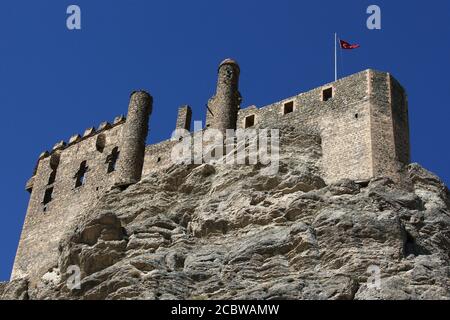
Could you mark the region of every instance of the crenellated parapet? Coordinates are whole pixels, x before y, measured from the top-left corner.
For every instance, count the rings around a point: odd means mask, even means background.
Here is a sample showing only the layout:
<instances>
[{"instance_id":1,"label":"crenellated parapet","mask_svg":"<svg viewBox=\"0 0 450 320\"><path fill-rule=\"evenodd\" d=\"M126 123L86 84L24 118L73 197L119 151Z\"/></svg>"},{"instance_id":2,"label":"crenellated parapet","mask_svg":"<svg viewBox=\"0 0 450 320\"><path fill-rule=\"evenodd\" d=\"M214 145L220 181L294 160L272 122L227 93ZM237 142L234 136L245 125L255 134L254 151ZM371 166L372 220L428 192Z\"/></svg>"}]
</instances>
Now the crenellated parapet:
<instances>
[{"instance_id":1,"label":"crenellated parapet","mask_svg":"<svg viewBox=\"0 0 450 320\"><path fill-rule=\"evenodd\" d=\"M82 135L78 134L72 135L67 142L63 140L55 144L50 152L49 151L45 151L40 154L38 161L50 156L54 153L58 151L62 151L69 147L73 146L85 140L106 132L118 126L123 125L126 121L126 117L122 115L116 117L112 123L108 122L102 122L99 126L87 128Z\"/></svg>"},{"instance_id":2,"label":"crenellated parapet","mask_svg":"<svg viewBox=\"0 0 450 320\"><path fill-rule=\"evenodd\" d=\"M105 191L113 185L117 175L116 164L119 158L123 127L126 122L125 116L117 116L112 123L103 121L99 126L87 128L82 134L72 135L68 141L61 141L55 144L51 151L45 151L40 154L32 177L26 182L26 190L31 194L25 223L14 267L13 278L22 276L26 270L27 274L39 274L47 268L50 261L54 261L57 242L63 230L64 224L69 224L71 220L97 200ZM40 262L29 263L35 256L34 252L39 252ZM45 244L45 248L41 248L41 244Z\"/></svg>"}]
</instances>

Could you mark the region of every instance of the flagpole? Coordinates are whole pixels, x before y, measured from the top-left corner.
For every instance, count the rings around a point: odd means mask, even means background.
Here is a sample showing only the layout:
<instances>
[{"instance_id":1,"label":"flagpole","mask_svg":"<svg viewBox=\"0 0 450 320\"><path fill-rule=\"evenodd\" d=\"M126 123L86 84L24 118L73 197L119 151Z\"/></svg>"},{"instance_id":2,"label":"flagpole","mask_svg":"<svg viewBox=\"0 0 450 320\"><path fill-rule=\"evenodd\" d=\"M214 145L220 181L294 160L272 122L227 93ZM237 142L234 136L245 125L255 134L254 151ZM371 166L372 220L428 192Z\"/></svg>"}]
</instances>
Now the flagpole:
<instances>
[{"instance_id":1,"label":"flagpole","mask_svg":"<svg viewBox=\"0 0 450 320\"><path fill-rule=\"evenodd\" d=\"M337 81L337 33L335 33L334 41L335 47L334 45L335 53L334 51L335 73L335 81Z\"/></svg>"}]
</instances>

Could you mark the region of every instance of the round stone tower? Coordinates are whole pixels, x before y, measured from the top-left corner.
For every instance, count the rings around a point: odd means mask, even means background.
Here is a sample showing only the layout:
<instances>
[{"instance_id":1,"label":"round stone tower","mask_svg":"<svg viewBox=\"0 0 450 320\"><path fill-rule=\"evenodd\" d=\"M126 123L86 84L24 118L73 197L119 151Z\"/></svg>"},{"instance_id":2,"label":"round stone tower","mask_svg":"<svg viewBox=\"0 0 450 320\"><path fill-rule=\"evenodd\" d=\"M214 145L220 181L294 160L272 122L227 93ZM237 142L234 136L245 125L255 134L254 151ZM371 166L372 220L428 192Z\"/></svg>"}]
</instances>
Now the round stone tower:
<instances>
[{"instance_id":1,"label":"round stone tower","mask_svg":"<svg viewBox=\"0 0 450 320\"><path fill-rule=\"evenodd\" d=\"M238 89L239 85L240 68L237 62L231 59L226 59L219 65L217 87L215 96L209 100L207 114L207 127L210 128L218 129L224 132L227 129L236 129L236 125L238 110L241 100L241 96Z\"/></svg>"},{"instance_id":2,"label":"round stone tower","mask_svg":"<svg viewBox=\"0 0 450 320\"><path fill-rule=\"evenodd\" d=\"M122 130L122 138L119 151L120 153L117 164L117 172L116 185L123 186L127 186L138 182L141 178L144 161L146 143L146 139L148 132L148 124L150 115L152 111L153 99L151 95L144 91L137 91L132 93L130 100L126 121Z\"/></svg>"}]
</instances>

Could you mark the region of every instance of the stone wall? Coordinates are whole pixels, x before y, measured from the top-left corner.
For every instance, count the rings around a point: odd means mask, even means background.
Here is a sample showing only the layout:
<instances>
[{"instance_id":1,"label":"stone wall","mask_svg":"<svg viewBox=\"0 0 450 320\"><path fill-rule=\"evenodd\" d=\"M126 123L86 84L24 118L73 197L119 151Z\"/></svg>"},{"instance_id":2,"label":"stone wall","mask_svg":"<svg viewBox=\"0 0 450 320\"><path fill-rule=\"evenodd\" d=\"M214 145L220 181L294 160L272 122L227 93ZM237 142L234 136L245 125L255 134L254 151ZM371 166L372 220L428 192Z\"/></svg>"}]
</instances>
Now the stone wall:
<instances>
[{"instance_id":1,"label":"stone wall","mask_svg":"<svg viewBox=\"0 0 450 320\"><path fill-rule=\"evenodd\" d=\"M245 128L246 124L253 123L252 128L265 128L274 129L292 125L321 136L323 156L321 166L326 181L330 183L343 179L365 180L377 176L388 176L398 180L401 166L410 162L408 112L406 93L399 83L389 74L372 70L367 70L334 82L260 108L252 106L239 110L236 127L240 129ZM170 156L171 150L176 142L165 141L147 147L143 175L147 175L153 170L160 170L171 165ZM328 89L332 90L332 98L324 102L323 92ZM251 121L246 122L247 117L253 117Z\"/></svg>"},{"instance_id":2,"label":"stone wall","mask_svg":"<svg viewBox=\"0 0 450 320\"><path fill-rule=\"evenodd\" d=\"M219 70L217 94L210 101L206 127L222 129L226 127L272 129L296 128L317 138L321 145L320 169L326 182L331 183L344 179L365 180L378 176L386 176L399 181L401 168L410 161L407 95L403 88L390 74L371 70L367 70L261 108L254 106L239 110L236 121L235 107L241 98L238 89L239 68L233 60L225 60ZM118 173L110 159L125 160L118 153L124 155L122 148L130 148L138 131L141 141L146 134L146 124L151 107L150 97L140 93L143 100L144 112L138 116L139 126L133 126L131 122L119 116L112 126L105 122L97 129L87 129L83 137L73 136L67 145L63 142L57 143L51 153L42 153L34 174L25 187L32 193L12 275L13 279L30 276L32 285L35 277L43 274L56 264L58 244L65 229L75 217L94 204L103 193L117 182ZM167 140L153 145L147 145L142 159L143 141L126 163L139 160L138 176L145 176L172 166L171 152L177 141ZM180 108L176 128L188 130L191 120L191 109L187 106ZM83 161L88 167L81 186L76 186ZM126 123L141 130L131 130L127 142L123 139ZM289 130L279 130L281 144L289 138ZM135 109L131 98L130 109ZM125 173L128 166L122 164ZM49 190L53 191L49 199Z\"/></svg>"},{"instance_id":3,"label":"stone wall","mask_svg":"<svg viewBox=\"0 0 450 320\"><path fill-rule=\"evenodd\" d=\"M38 164L36 172L34 176L27 185L31 194L26 217L13 269L12 280L27 275L43 274L56 263L59 240L64 232L67 225L78 215L95 202L101 194L114 183L116 171L108 173L109 166L108 157L119 144L122 128L126 120L122 117L118 117L113 125L104 123L96 130L88 129L83 137L77 136L72 137L71 142L66 146L62 143L58 144L51 154L44 153ZM75 188L76 176L82 161L86 161L87 167L83 185ZM50 164L59 155L59 161L53 183L48 184L53 170ZM54 188L49 203L44 204L45 193L49 188ZM105 143L99 145L100 140Z\"/></svg>"},{"instance_id":4,"label":"stone wall","mask_svg":"<svg viewBox=\"0 0 450 320\"><path fill-rule=\"evenodd\" d=\"M154 171L165 169L172 165L171 156L171 151L173 147L178 141L172 141L168 140L157 144L147 146L146 149L144 163L143 174L141 175L145 176L149 174Z\"/></svg>"},{"instance_id":5,"label":"stone wall","mask_svg":"<svg viewBox=\"0 0 450 320\"><path fill-rule=\"evenodd\" d=\"M192 114L192 110L190 106L186 105L179 108L177 118L176 125L176 129L184 129L189 131L191 127Z\"/></svg>"},{"instance_id":6,"label":"stone wall","mask_svg":"<svg viewBox=\"0 0 450 320\"><path fill-rule=\"evenodd\" d=\"M409 126L408 99L406 92L397 80L390 76L390 81L392 98L394 135L396 151L396 155L399 161L403 163L411 163L410 145Z\"/></svg>"},{"instance_id":7,"label":"stone wall","mask_svg":"<svg viewBox=\"0 0 450 320\"><path fill-rule=\"evenodd\" d=\"M368 179L377 175L396 176L399 168L399 161L405 164L409 164L409 146L407 104L406 99L400 101L399 96L405 96L404 91L389 74L367 70L351 76L258 109L254 106L240 110L238 115L237 128L245 128L246 117L254 117L254 128L279 128L289 124L303 127L309 131L313 130L321 136L323 153L322 168L327 182L333 182L345 178L360 180ZM334 92L331 99L324 101L323 94L326 89L330 89ZM395 99L390 97L390 83L394 84L394 92ZM396 154L396 147L402 156L389 156ZM394 134L397 138L398 142L394 140Z\"/></svg>"}]
</instances>

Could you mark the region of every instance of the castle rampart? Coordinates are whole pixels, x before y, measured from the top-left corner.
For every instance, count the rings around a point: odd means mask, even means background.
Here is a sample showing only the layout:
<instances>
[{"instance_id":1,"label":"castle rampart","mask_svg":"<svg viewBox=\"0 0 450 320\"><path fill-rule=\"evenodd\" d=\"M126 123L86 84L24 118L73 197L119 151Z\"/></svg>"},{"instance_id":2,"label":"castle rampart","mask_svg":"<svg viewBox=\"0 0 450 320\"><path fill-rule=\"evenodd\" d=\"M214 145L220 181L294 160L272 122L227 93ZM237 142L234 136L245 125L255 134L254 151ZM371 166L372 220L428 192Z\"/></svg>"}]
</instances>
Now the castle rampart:
<instances>
[{"instance_id":1,"label":"castle rampart","mask_svg":"<svg viewBox=\"0 0 450 320\"><path fill-rule=\"evenodd\" d=\"M367 70L356 74L260 108L253 106L238 110L236 128L280 128L287 125L293 125L313 132L321 137L323 150L322 169L327 182L333 182L345 178L364 180L372 177L385 175L397 180L400 179L399 172L402 166L410 162L408 115L406 93L399 83L389 74L372 70ZM144 169L144 176L153 170L164 169L171 165L170 151L176 142L166 141L155 145L147 146Z\"/></svg>"},{"instance_id":2,"label":"castle rampart","mask_svg":"<svg viewBox=\"0 0 450 320\"><path fill-rule=\"evenodd\" d=\"M385 175L398 179L401 166L410 162L407 107L406 92L390 74L369 70L356 74L312 90L258 109L254 106L239 111L237 123L238 128L245 128L249 126L257 128L278 128L285 125L290 124L314 131L321 137L323 153L322 167L326 180L330 182L345 178L356 179L368 179L375 176Z\"/></svg>"},{"instance_id":3,"label":"castle rampart","mask_svg":"<svg viewBox=\"0 0 450 320\"><path fill-rule=\"evenodd\" d=\"M216 95L208 102L206 127L220 130L240 128L275 129L289 126L299 128L320 137L322 149L321 169L326 182L331 183L343 179L364 180L379 176L387 176L400 181L402 167L410 162L410 157L407 96L404 89L389 73L367 70L269 105L259 108L253 106L240 110L241 96L238 89L240 69L235 61L227 59L219 67ZM172 166L171 151L179 141L167 140L156 144L144 146L152 107L152 96L142 91L132 93L127 119L118 116L113 124L103 123L97 128L88 128L83 136L73 135L68 143L60 142L55 145L52 151L41 154L33 176L27 183L26 188L31 194L26 218L15 262L12 278L27 276L38 277L56 264L57 247L66 226L78 215L94 203L105 190L115 185L127 185L138 182L141 177ZM189 130L192 114L190 107L184 106L179 109L175 128Z\"/></svg>"},{"instance_id":4,"label":"castle rampart","mask_svg":"<svg viewBox=\"0 0 450 320\"><path fill-rule=\"evenodd\" d=\"M95 130L88 129L83 136L75 135L71 138L68 144L58 143L51 152L42 152L35 173L26 186L27 190L31 193L25 221L13 269L12 278L18 278L28 275L41 274L53 266L57 257L57 250L60 238L65 230L63 226L68 225L81 212L98 199L108 186L113 184L117 171L108 169L115 166L114 150L118 147L125 118L119 116L112 125L104 123ZM103 147L99 150L98 139L103 140ZM84 172L79 170L82 163L86 164ZM82 184L77 186L77 182Z\"/></svg>"}]
</instances>

